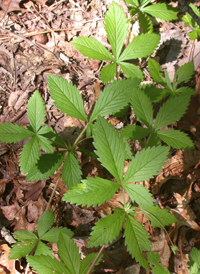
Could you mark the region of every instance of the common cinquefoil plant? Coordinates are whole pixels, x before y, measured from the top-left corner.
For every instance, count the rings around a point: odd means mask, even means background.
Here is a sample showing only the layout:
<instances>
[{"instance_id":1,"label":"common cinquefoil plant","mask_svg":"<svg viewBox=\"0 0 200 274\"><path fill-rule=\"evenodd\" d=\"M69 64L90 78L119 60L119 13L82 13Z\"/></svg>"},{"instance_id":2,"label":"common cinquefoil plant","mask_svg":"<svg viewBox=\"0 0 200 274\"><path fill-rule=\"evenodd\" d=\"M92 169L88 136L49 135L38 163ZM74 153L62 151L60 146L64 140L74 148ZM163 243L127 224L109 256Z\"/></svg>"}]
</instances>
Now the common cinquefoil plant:
<instances>
[{"instance_id":1,"label":"common cinquefoil plant","mask_svg":"<svg viewBox=\"0 0 200 274\"><path fill-rule=\"evenodd\" d=\"M190 14L186 12L186 15L183 16L182 19L184 23L188 26L190 26L192 30L191 31L189 34L189 36L190 40L194 40L198 38L199 36L200 38L200 28L199 26L195 21ZM189 5L195 14L199 17L200 17L200 11L194 4L190 3Z\"/></svg>"},{"instance_id":2,"label":"common cinquefoil plant","mask_svg":"<svg viewBox=\"0 0 200 274\"><path fill-rule=\"evenodd\" d=\"M130 42L127 47L123 50L123 45L127 36L128 32L128 19L126 15L122 9L114 2L112 2L106 15L104 20L105 24L105 28L107 35L108 40L110 44L112 51L112 55L109 50L102 45L98 40L91 37L80 37L75 39L71 42L74 47L78 50L85 56L94 59L105 61L109 61L112 63L105 66L101 69L100 76L103 83L106 83L114 79L115 75L118 79L118 66L122 69L123 73L128 77L137 77L142 80L143 78L143 73L137 66L130 62L126 62L129 60L146 57L152 54L159 43L160 38L159 34L149 33L139 35Z\"/></svg>"},{"instance_id":3,"label":"common cinquefoil plant","mask_svg":"<svg viewBox=\"0 0 200 274\"><path fill-rule=\"evenodd\" d=\"M173 82L171 83L167 70L162 71L162 69L160 65L153 59L149 58L148 63L148 70L151 76L156 83L162 86L162 88L158 88L157 89L156 84L149 84L145 85L145 84L140 86L140 89L144 90L152 102L158 102L164 98L164 97L171 96L182 95L180 94L193 95L195 90L191 88L183 85L185 83L189 82L189 81L192 77L194 73L194 66L193 62L190 62L183 65L177 69L174 75Z\"/></svg>"},{"instance_id":4,"label":"common cinquefoil plant","mask_svg":"<svg viewBox=\"0 0 200 274\"><path fill-rule=\"evenodd\" d=\"M113 241L119 234L122 229L125 239L125 243L129 252L143 267L147 268L148 264L148 260L143 257L142 252L145 251L150 252L151 242L146 231L134 218L137 209L147 216L153 227L163 227L176 221L175 217L166 210L161 210L158 205L153 205L153 198L149 191L139 182L151 178L157 174L167 158L169 151L169 147L161 146L155 146L144 149L133 157L128 143L119 131L114 128L108 121L103 118L105 115L114 113L121 110L130 102L137 101L133 98L138 96L138 91L135 90L139 83L138 78L131 78L115 81L107 86L100 94L90 118L87 117L83 106L83 101L79 92L71 83L58 76L53 75L49 75L48 80L49 91L56 105L61 111L78 119L85 121L86 125L78 138L73 144L66 140L62 140L59 135L50 128L42 124L44 117L40 118L40 123L37 122L38 112L38 105L40 113L45 113L45 107L37 90L31 97L28 104L28 115L31 125L26 129L20 126L11 124L0 124L0 138L1 142L10 141L18 141L28 137L34 138L34 142L29 144L30 139L24 147L30 146L28 152L23 148L20 157L20 164L27 158L26 152L31 160L23 171L27 176L27 180L37 180L47 178L51 175L61 166L62 168L62 177L66 185L70 188L64 195L63 200L67 202L90 206L100 205L110 199L121 187L124 198L124 203L119 205L114 211L115 213L108 216L100 220L93 229L88 245L89 247L102 245ZM81 169L76 154L79 142L87 130L92 133L95 148L94 152L103 166L112 174L114 180L109 180L98 177L81 180ZM38 134L45 128L44 138L47 138L47 144L51 147L56 147L56 150L52 148L50 153L38 155L38 149L40 137ZM125 158L130 160L129 166L125 176L123 176ZM140 100L141 106L146 109L148 107L152 111L150 106L146 105L146 101ZM44 240L44 237L39 234L36 238L31 234L38 242L38 237ZM129 203L125 199L125 191L129 197ZM148 99L147 95L141 93L141 95ZM157 123L159 124L163 121L159 118ZM179 115L184 111L181 107ZM186 141L191 145L189 137ZM41 149L44 150L45 145L41 145ZM142 118L138 112L138 117ZM152 262L152 267L156 265ZM164 117L165 112L161 113ZM44 234L48 229L46 227ZM27 135L23 136L26 131Z\"/></svg>"},{"instance_id":5,"label":"common cinquefoil plant","mask_svg":"<svg viewBox=\"0 0 200 274\"><path fill-rule=\"evenodd\" d=\"M49 210L43 213L38 221L38 226L37 230L33 233L22 229L14 232L13 236L18 240L12 247L9 254L9 259L18 259L26 256L28 262L33 268L37 273L46 274L54 273L61 274L87 274L90 268L90 266L98 255L98 253L92 253L87 256L81 261L81 257L78 248L71 237L73 236L73 232L67 228L59 227L51 228L54 222L54 216L53 211ZM45 242L50 242L58 244L58 253L60 262L54 257L52 252ZM102 253L97 260L95 264L96 265L100 262L102 258Z\"/></svg>"},{"instance_id":6,"label":"common cinquefoil plant","mask_svg":"<svg viewBox=\"0 0 200 274\"><path fill-rule=\"evenodd\" d=\"M177 14L178 10L177 10L170 5L169 5L165 3L159 3L153 4L154 0L125 0L125 3L127 3L132 16L136 17L136 21L138 18L138 20L140 27L140 32L147 33L151 33L153 30L152 16L153 17L166 21L178 20L177 19Z\"/></svg>"}]
</instances>

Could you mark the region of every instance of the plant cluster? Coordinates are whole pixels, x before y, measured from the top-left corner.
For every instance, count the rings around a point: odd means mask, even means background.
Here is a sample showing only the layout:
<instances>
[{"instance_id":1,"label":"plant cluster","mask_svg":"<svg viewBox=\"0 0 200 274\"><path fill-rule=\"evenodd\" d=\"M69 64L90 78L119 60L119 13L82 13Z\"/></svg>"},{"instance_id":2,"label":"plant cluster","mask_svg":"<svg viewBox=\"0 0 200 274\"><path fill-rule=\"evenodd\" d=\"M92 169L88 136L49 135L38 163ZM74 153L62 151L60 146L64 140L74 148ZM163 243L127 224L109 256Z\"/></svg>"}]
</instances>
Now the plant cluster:
<instances>
[{"instance_id":1,"label":"plant cluster","mask_svg":"<svg viewBox=\"0 0 200 274\"><path fill-rule=\"evenodd\" d=\"M92 206L101 205L109 200L117 191L121 190L125 201L113 210L113 214L107 216L95 224L89 240L88 247L96 247L110 243L122 232L125 239L125 244L131 256L145 268L149 265L154 273L170 273L159 264L159 255L151 252L151 242L147 232L143 227L134 217L140 212L146 215L152 226L162 228L167 233L164 227L178 221L167 209L160 209L158 205L154 204L152 195L142 183L158 174L169 155L170 147L180 149L194 149L194 144L187 134L172 128L167 130L162 128L170 125L180 119L186 111L193 91L186 87L179 85L190 80L194 70L193 63L186 64L178 69L172 84L166 71L162 74L160 65L153 59L148 59L148 69L154 81L164 88L157 88L156 84L150 85L139 85L143 78L142 70L128 60L146 57L153 53L159 42L159 35L150 32L152 26L132 40L123 51L123 44L128 33L128 20L125 14L117 4L113 2L108 11L105 18L105 26L112 53L96 40L90 37L77 38L72 42L73 46L86 56L94 59L105 60L113 62L101 69L101 78L104 83L111 81L101 92L90 116L86 115L83 99L78 89L71 83L61 77L53 75L48 75L48 84L49 92L55 104L63 113L85 122L85 127L73 143L61 138L55 130L45 125L45 105L39 92L35 91L28 103L27 112L30 123L27 128L17 125L5 123L0 125L0 141L10 143L28 139L20 154L19 164L28 181L42 180L51 176L61 167L62 171L62 177L69 190L63 195L63 201L84 206ZM23 230L15 232L14 236L18 241L11 250L9 258L18 258L30 254L27 259L31 266L40 273L76 273L89 273L91 264L98 254L92 253L80 262L80 255L72 239L72 232L65 228L59 227L52 228L54 217L52 211L46 211L38 222L38 229L33 233ZM140 24L148 21L146 13L155 16L155 11L160 10L158 17L164 20L176 19L175 11L164 4L159 4L147 6L151 1L140 1L140 6L137 0L127 0L126 3L133 5L131 9L132 15L139 11ZM112 176L112 180L105 179L97 176L87 178L82 180L82 172L77 156L78 150L98 159L104 168L108 170ZM120 132L105 119L105 115L112 115L123 110L130 105L137 118L139 125L127 126ZM95 151L90 151L78 147L84 137L88 138L92 135ZM60 264L53 256L51 252L44 242L58 242ZM142 150L133 155L128 140L140 140L144 146ZM155 117L153 106L155 102L165 99ZM128 78L119 79L118 66ZM124 175L125 160L129 161L128 169ZM125 191L128 195L129 201L125 200ZM102 255L96 261L96 265L101 261ZM145 250L147 256L142 256Z\"/></svg>"}]
</instances>

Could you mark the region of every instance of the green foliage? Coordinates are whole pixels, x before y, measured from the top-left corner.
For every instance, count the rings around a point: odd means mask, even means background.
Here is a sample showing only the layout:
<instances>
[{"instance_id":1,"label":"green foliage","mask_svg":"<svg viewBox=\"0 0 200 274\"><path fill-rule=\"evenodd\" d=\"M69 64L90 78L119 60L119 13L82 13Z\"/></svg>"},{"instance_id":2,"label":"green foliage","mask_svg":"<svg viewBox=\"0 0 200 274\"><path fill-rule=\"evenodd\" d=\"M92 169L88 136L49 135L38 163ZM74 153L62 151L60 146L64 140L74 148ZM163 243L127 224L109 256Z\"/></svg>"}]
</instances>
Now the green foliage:
<instances>
[{"instance_id":1,"label":"green foliage","mask_svg":"<svg viewBox=\"0 0 200 274\"><path fill-rule=\"evenodd\" d=\"M81 37L77 38L72 41L72 45L85 56L92 59L103 60L107 60L113 62L102 69L100 74L102 82L105 83L110 81L114 79L114 76L118 74L117 67L120 66L123 72L128 77L143 79L143 74L139 68L135 65L131 63L124 62L133 59L142 58L152 54L159 43L160 37L159 35L151 33L152 34L143 34L133 39L128 45L123 52L122 50L124 41L128 33L128 20L124 11L113 1L105 17L105 28L107 35L108 40L111 46L112 51L113 55L99 42L95 39L91 37Z\"/></svg>"},{"instance_id":2,"label":"green foliage","mask_svg":"<svg viewBox=\"0 0 200 274\"><path fill-rule=\"evenodd\" d=\"M172 6L165 3L158 3L151 5L153 4L149 4L155 1L149 0L140 0L142 1L134 0L125 0L126 3L129 4L129 9L133 17L134 16L138 13L138 20L140 27L140 31L146 33L151 33L153 30L153 24L151 18L152 17L154 17L165 21L169 21L176 20L177 18L177 14L178 10L172 7Z\"/></svg>"},{"instance_id":3,"label":"green foliage","mask_svg":"<svg viewBox=\"0 0 200 274\"><path fill-rule=\"evenodd\" d=\"M194 66L193 62L190 62L185 64L177 69L176 73L174 75L173 83L170 82L169 76L166 69L164 72L164 76L161 72L161 67L155 60L150 58L148 61L148 69L150 74L154 81L163 86L164 86L164 90L163 88L156 88L154 84L150 89L149 86L145 87L145 85L140 86L150 98L152 102L159 102L162 98L167 96L170 95L174 95L172 96L183 94L194 94L194 90L192 88L181 86L183 87L177 87L182 83L186 83L191 79L193 74L194 74Z\"/></svg>"},{"instance_id":4,"label":"green foliage","mask_svg":"<svg viewBox=\"0 0 200 274\"><path fill-rule=\"evenodd\" d=\"M29 101L27 108L27 112L29 120L31 125L26 130L24 127L16 125L5 123L0 125L0 142L17 142L27 138L32 137L24 146L21 152L20 157L20 164L21 170L24 174L28 173L31 169L37 162L39 158L40 154L40 145L42 150L49 153L53 152L52 142L53 138L51 140L45 136L47 134L51 132L54 138L56 135L53 130L46 126L42 126L45 116L45 108L44 103L38 91L35 91Z\"/></svg>"},{"instance_id":5,"label":"green foliage","mask_svg":"<svg viewBox=\"0 0 200 274\"><path fill-rule=\"evenodd\" d=\"M74 241L68 235L64 233L60 233L58 244L58 249L59 249L58 253L60 258L60 262L54 257L47 255L42 255L28 256L27 259L30 265L37 273L44 274L54 273L59 274L87 274L91 264L96 257L98 253L92 253L85 257L81 263L80 258L79 250ZM98 265L102 258L101 254L95 264Z\"/></svg>"},{"instance_id":6,"label":"green foliage","mask_svg":"<svg viewBox=\"0 0 200 274\"><path fill-rule=\"evenodd\" d=\"M147 253L147 257L150 264L151 270L152 273L155 274L161 274L159 273L166 274L170 274L169 270L162 267L163 266L159 263L160 255L158 253L148 252Z\"/></svg>"},{"instance_id":7,"label":"green foliage","mask_svg":"<svg viewBox=\"0 0 200 274\"><path fill-rule=\"evenodd\" d=\"M195 247L193 247L189 257L190 259L189 264L190 268L189 266L189 272L190 274L194 274L199 273L200 269L200 250L199 250Z\"/></svg>"},{"instance_id":8,"label":"green foliage","mask_svg":"<svg viewBox=\"0 0 200 274\"><path fill-rule=\"evenodd\" d=\"M64 233L68 237L72 237L73 233L69 230L67 228L59 227L55 228L51 228L54 222L54 216L53 211L49 210L42 214L39 220L38 221L38 227L37 231L33 233L25 230L23 229L14 232L13 236L18 240L12 247L9 254L9 259L16 259L24 257L34 251L36 255L42 255L53 257L52 253L49 248L43 241L45 241L57 243L59 238L60 233Z\"/></svg>"},{"instance_id":9,"label":"green foliage","mask_svg":"<svg viewBox=\"0 0 200 274\"><path fill-rule=\"evenodd\" d=\"M131 161L125 176L123 174L124 166L126 142L116 129L102 117L98 117L93 129L94 146L100 162L113 176L118 182L102 179L98 177L92 178L88 178L78 185L71 189L64 195L63 200L67 202L91 206L100 205L109 200L120 187L128 194L132 201L141 206L143 211L154 225L163 226L163 224L171 224L177 220L166 210L162 210L153 205L153 200L152 196L146 188L140 185L134 183L151 178L158 173L164 163L169 151L169 147L154 147L143 150L134 157ZM125 222L124 236L128 251L143 267L147 268L148 264L147 260L142 255L142 251L150 251L151 242L148 238L147 233L143 228L133 217L136 208L132 208L124 202L121 208L116 209L117 213L109 215L97 222L93 229L88 245L88 247L94 247L112 242L119 234ZM150 212L145 210L150 208ZM156 218L158 213L158 218Z\"/></svg>"},{"instance_id":10,"label":"green foliage","mask_svg":"<svg viewBox=\"0 0 200 274\"><path fill-rule=\"evenodd\" d=\"M24 146L20 155L20 165L22 173L27 174L26 179L30 181L47 179L51 176L61 167L62 177L69 190L63 195L63 201L87 207L101 205L109 200L120 188L123 196L123 203L119 201L119 207L113 209L113 213L99 220L92 229L88 247L94 247L111 243L122 233L125 239L125 244L131 256L145 268L150 265L153 274L170 272L159 264L160 255L150 252L151 244L147 232L134 216L139 212L146 215L152 226L161 228L177 221L175 217L166 209L160 209L158 205L153 205L153 197L149 190L143 186L142 181L152 178L158 174L169 154L170 146L179 149L193 149L194 145L191 139L183 132L173 129L161 129L170 125L180 119L186 112L193 90L179 85L187 82L191 79L194 69L193 63L188 63L177 69L172 84L167 71L161 72L161 66L150 57L148 64L149 71L153 80L165 88L157 88L155 84L138 86L143 78L143 72L129 60L150 56L159 42L159 35L151 33L153 27L149 15L165 20L176 20L176 10L164 3L149 5L151 0L126 0L126 3L131 5L130 9L133 15L139 13L140 28L145 32L135 38L123 50L123 45L128 33L128 20L123 10L113 1L105 17L105 27L112 54L99 42L91 37L83 37L75 39L72 43L75 48L89 58L110 61L101 71L101 78L104 83L111 81L100 94L88 118L84 106L84 102L78 89L69 82L60 77L53 75L48 75L48 82L49 92L56 106L65 114L84 121L85 127L73 143L63 139L52 129L44 125L45 117L45 108L44 103L38 91L33 94L28 103L27 112L30 124L27 128L21 126L5 123L0 124L0 142L16 142L29 138L28 142ZM13 245L9 255L10 260L27 256L27 260L37 273L47 274L52 273L87 274L91 264L96 259L97 253L90 254L81 261L77 246L71 238L73 233L68 229L60 227L51 228L54 222L54 216L52 211L48 210L39 218L37 231L31 232L24 230L14 232L17 243ZM89 177L83 180L81 167L77 158L78 151L99 160L101 164L112 175L110 180L98 177ZM126 127L120 132L105 119L106 115L119 115L126 112L130 104L137 118L141 125L131 125ZM145 141L145 147L133 157L130 146L126 139ZM190 255L191 260L190 264L192 273L199 268L198 251L194 248ZM95 149L91 151L85 148L79 148L79 144L85 137L88 138L92 136ZM45 242L53 242L58 244L59 263L55 258ZM161 101L163 97L168 97L160 108L155 117L153 103ZM118 79L118 66L129 79L112 81L116 75ZM130 201L126 203L125 192ZM161 146L161 141L165 143L169 146ZM125 170L125 159L129 163ZM100 263L101 255L95 264ZM148 256L142 256L145 251Z\"/></svg>"},{"instance_id":11,"label":"green foliage","mask_svg":"<svg viewBox=\"0 0 200 274\"><path fill-rule=\"evenodd\" d=\"M192 31L189 34L189 36L190 40L194 40L198 38L199 36L200 38L200 28L196 21L194 20L190 14L186 12L186 15L183 16L182 19L186 25L191 27ZM197 16L200 17L200 11L194 4L190 3L189 5L190 7Z\"/></svg>"},{"instance_id":12,"label":"green foliage","mask_svg":"<svg viewBox=\"0 0 200 274\"><path fill-rule=\"evenodd\" d=\"M150 147L159 145L160 141L161 140L171 147L179 149L193 149L194 145L191 139L187 135L186 133L174 129L162 130L162 128L175 122L181 118L185 113L189 104L191 95L186 93L181 94L176 96L171 96L160 108L153 123L153 105L151 102L149 97L143 90L137 89L133 94L131 98L131 103L133 110L136 115L138 120L145 125L148 129L144 128L140 126L131 125L124 128L121 132L122 136L127 139L134 140L141 139L145 137L149 137L145 145ZM180 80L187 79L186 75L181 75L183 76L178 76Z\"/></svg>"}]
</instances>

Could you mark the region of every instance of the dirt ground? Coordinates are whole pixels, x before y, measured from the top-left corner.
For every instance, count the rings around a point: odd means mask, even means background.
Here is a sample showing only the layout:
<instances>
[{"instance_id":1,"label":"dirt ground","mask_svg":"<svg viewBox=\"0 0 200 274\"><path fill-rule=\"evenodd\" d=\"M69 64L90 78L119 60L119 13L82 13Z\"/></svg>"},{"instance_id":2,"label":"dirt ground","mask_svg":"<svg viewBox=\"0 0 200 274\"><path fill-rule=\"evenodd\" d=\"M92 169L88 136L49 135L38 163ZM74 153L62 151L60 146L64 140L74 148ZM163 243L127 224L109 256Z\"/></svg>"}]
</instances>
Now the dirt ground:
<instances>
[{"instance_id":1,"label":"dirt ground","mask_svg":"<svg viewBox=\"0 0 200 274\"><path fill-rule=\"evenodd\" d=\"M112 0L92 0L84 1L62 0L58 1L50 0L21 1L17 0L0 0L0 123L14 123L25 126L29 123L26 112L27 101L36 89L40 92L45 102L47 114L45 123L64 135L69 141L74 141L82 126L76 119L66 116L56 109L48 93L47 80L47 74L53 74L61 76L76 85L84 99L86 112L89 113L95 100L95 93L104 87L100 79L100 70L104 63L99 61L86 58L73 48L70 42L76 37L85 36L93 36L109 48L104 27L104 17ZM170 209L179 221L176 225L166 228L175 244L179 247L180 251L174 256L170 250L170 245L164 231L147 227L152 243L152 251L160 253L162 265L167 268L173 273L188 273L188 263L189 253L193 246L200 248L200 168L199 164L200 152L200 41L191 42L187 35L189 30L180 19L175 22L159 22L155 27L155 32L162 34L159 47L154 54L163 68L167 68L171 81L176 68L190 61L194 62L196 72L188 85L195 90L195 94L192 98L186 115L174 126L179 129L185 131L194 141L196 149L191 151L174 150L171 157L155 180L146 182L146 186L151 190L157 202L161 207ZM46 181L32 182L27 182L25 176L21 174L18 163L20 151L24 143L19 142L15 144L0 144L0 226L2 243L0 247L0 264L5 260L8 268L7 256L9 251L8 245L12 244L11 232L21 229L32 231L37 227L38 218L44 211L60 171ZM87 249L87 242L92 227L100 218L110 214L112 209L122 197L121 193L116 194L109 202L99 207L89 208L67 204L61 200L67 188L60 180L51 208L54 212L57 226L63 226L72 229L75 235L75 241L81 252L82 258L93 250ZM122 235L115 242L104 249L104 261L96 268L94 273L148 273L127 252ZM109 176L97 161L80 157L83 174L83 178L103 174L104 178ZM26 261L16 262L14 272L6 272L5 268L3 273L25 273ZM117 127L121 121L114 117L109 117L110 121ZM132 38L137 35L137 28L134 24L131 34ZM122 8L127 12L127 7L122 1L118 1ZM146 74L145 81L152 82L150 75ZM139 222L144 223L144 216L138 216ZM172 1L172 5L179 8L178 1ZM127 116L122 119L123 126L127 124ZM52 245L52 249L56 252L56 247ZM27 273L36 273L30 269ZM147 68L143 67L144 73Z\"/></svg>"}]
</instances>

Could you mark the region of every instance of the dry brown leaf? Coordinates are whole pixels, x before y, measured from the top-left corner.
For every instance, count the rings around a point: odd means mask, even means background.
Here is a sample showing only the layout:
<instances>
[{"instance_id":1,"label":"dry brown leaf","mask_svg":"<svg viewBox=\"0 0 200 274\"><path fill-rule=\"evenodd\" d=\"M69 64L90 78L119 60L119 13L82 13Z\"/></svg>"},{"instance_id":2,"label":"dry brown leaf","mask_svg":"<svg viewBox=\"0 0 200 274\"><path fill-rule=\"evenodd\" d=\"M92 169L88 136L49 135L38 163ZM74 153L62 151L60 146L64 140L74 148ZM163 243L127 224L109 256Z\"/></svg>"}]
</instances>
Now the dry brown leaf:
<instances>
[{"instance_id":1,"label":"dry brown leaf","mask_svg":"<svg viewBox=\"0 0 200 274\"><path fill-rule=\"evenodd\" d=\"M189 202L190 202L188 198L187 200L187 197L182 196L178 193L174 193L174 197L175 197L178 203L178 205L176 209L171 209L171 211L176 218L178 219L178 224L177 222L178 227L183 226L183 225L191 228L197 231L200 231L200 226L195 222L196 216L191 208L190 209Z\"/></svg>"},{"instance_id":2,"label":"dry brown leaf","mask_svg":"<svg viewBox=\"0 0 200 274\"><path fill-rule=\"evenodd\" d=\"M162 231L160 236L154 237L151 247L151 251L159 254L160 256L160 262L163 267L168 269L170 256L171 256L171 252L167 241L165 233Z\"/></svg>"},{"instance_id":3,"label":"dry brown leaf","mask_svg":"<svg viewBox=\"0 0 200 274\"><path fill-rule=\"evenodd\" d=\"M0 247L0 274L13 274L17 273L15 271L15 261L13 260L9 260L8 257L10 248L9 247L7 244L1 244Z\"/></svg>"},{"instance_id":4,"label":"dry brown leaf","mask_svg":"<svg viewBox=\"0 0 200 274\"><path fill-rule=\"evenodd\" d=\"M21 10L20 3L23 0L0 0L0 6L2 10L6 13L8 13L12 11L17 11ZM47 0L36 0L36 2L41 3L39 4L44 5Z\"/></svg>"},{"instance_id":5,"label":"dry brown leaf","mask_svg":"<svg viewBox=\"0 0 200 274\"><path fill-rule=\"evenodd\" d=\"M19 2L20 4L21 0L1 0L0 2L0 6L5 13L8 13L12 11L17 11L21 9L19 5Z\"/></svg>"}]
</instances>

